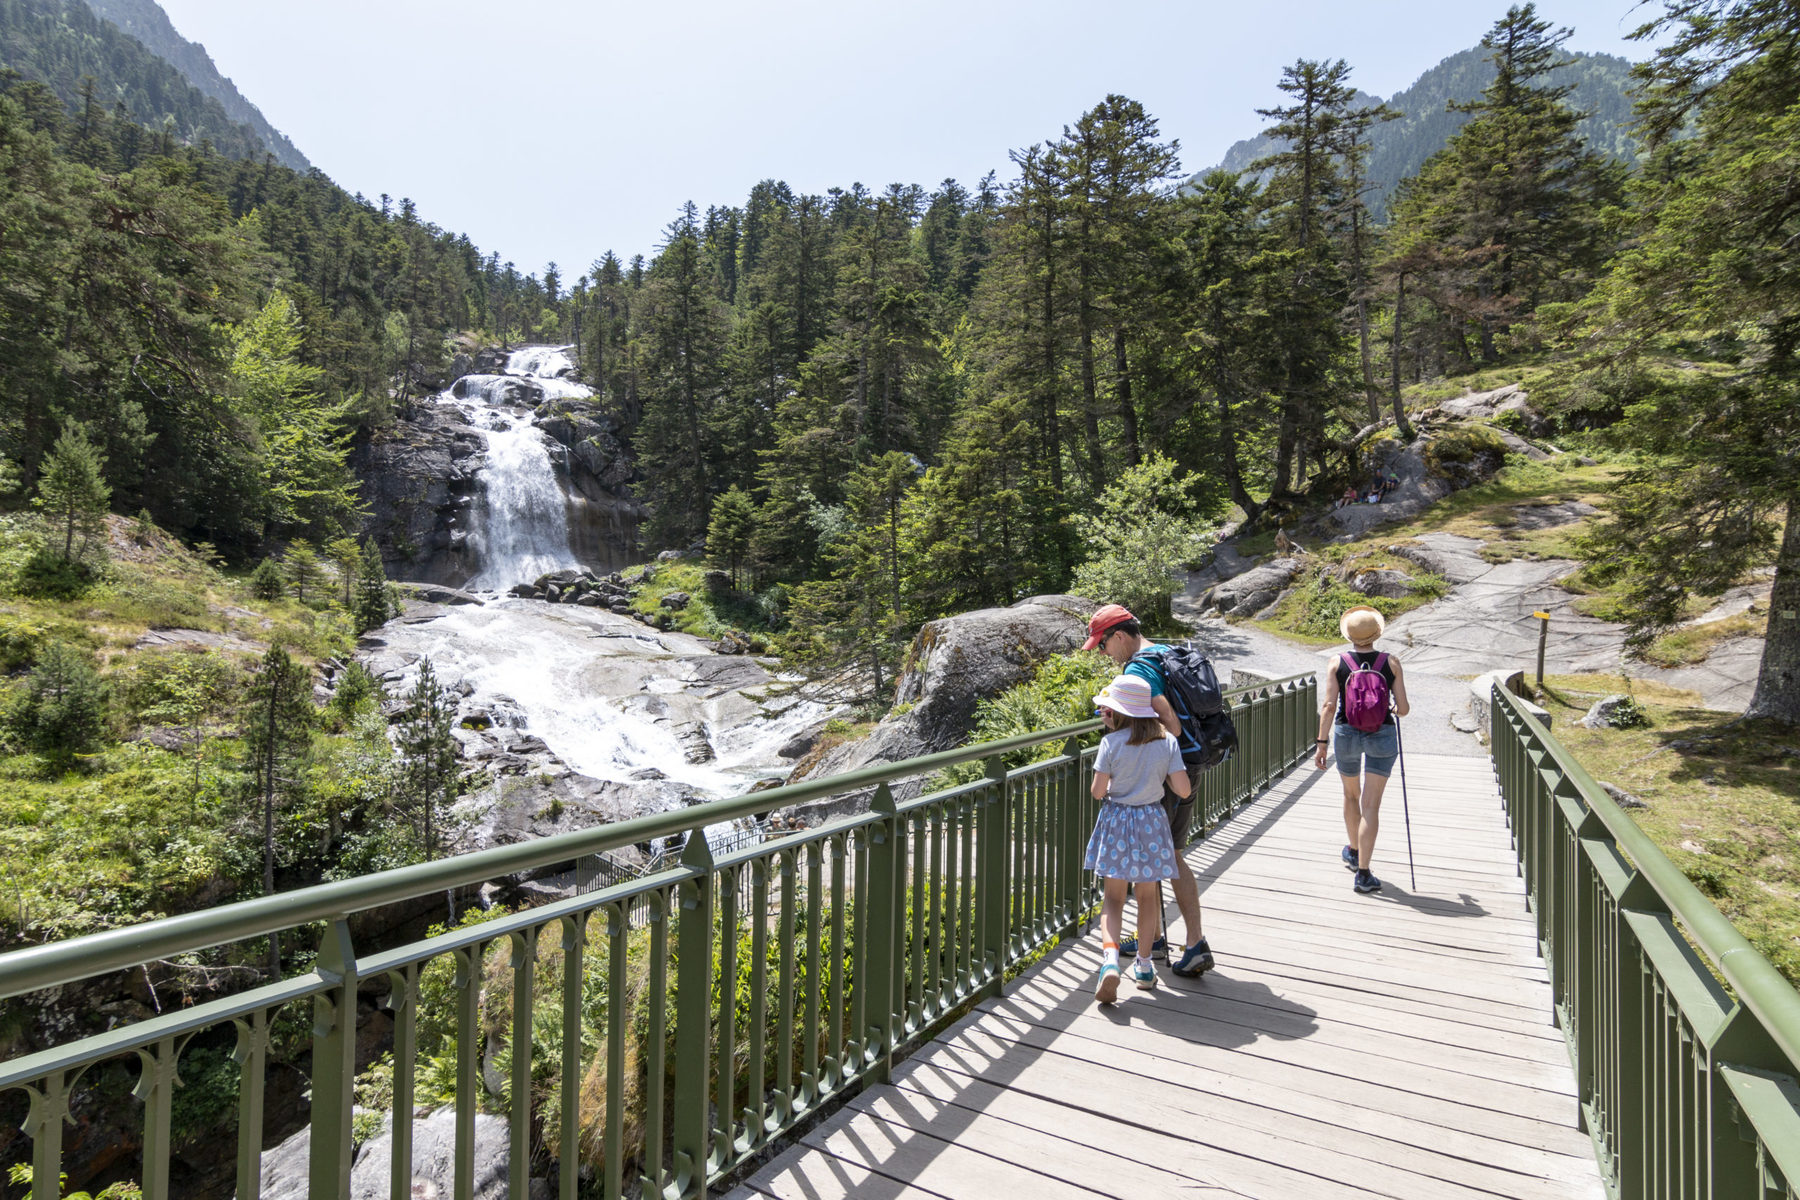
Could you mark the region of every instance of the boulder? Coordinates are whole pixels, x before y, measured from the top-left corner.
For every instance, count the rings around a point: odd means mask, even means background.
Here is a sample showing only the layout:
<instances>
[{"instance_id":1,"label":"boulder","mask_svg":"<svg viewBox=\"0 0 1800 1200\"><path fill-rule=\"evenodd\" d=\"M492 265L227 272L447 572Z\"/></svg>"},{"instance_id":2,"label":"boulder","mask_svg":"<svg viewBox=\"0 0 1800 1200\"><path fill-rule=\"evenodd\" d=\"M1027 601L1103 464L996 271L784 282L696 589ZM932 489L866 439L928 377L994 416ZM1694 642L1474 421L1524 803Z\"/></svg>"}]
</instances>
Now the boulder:
<instances>
[{"instance_id":1,"label":"boulder","mask_svg":"<svg viewBox=\"0 0 1800 1200\"><path fill-rule=\"evenodd\" d=\"M1611 694L1594 703L1579 722L1582 727L1590 729L1612 728L1621 729L1636 728L1648 723L1642 707L1634 698L1621 694Z\"/></svg>"},{"instance_id":2,"label":"boulder","mask_svg":"<svg viewBox=\"0 0 1800 1200\"><path fill-rule=\"evenodd\" d=\"M1299 556L1275 559L1213 586L1201 598L1202 607L1216 607L1226 614L1234 616L1249 616L1270 605L1305 567L1307 561Z\"/></svg>"},{"instance_id":3,"label":"boulder","mask_svg":"<svg viewBox=\"0 0 1800 1200\"><path fill-rule=\"evenodd\" d=\"M691 597L686 592L672 591L662 596L659 602L660 607L677 611L685 609L691 601Z\"/></svg>"},{"instance_id":4,"label":"boulder","mask_svg":"<svg viewBox=\"0 0 1800 1200\"><path fill-rule=\"evenodd\" d=\"M455 1110L447 1107L412 1122L413 1172L411 1191L413 1197L447 1198L454 1194ZM487 1114L475 1115L475 1172L472 1195L478 1200L506 1200L510 1158L510 1133L505 1119ZM303 1130L262 1154L261 1193L265 1200L304 1200L308 1195L310 1129ZM389 1194L393 1139L390 1119L381 1133L361 1145L356 1151L346 1200L384 1200Z\"/></svg>"},{"instance_id":5,"label":"boulder","mask_svg":"<svg viewBox=\"0 0 1800 1200\"><path fill-rule=\"evenodd\" d=\"M482 598L475 594L445 585L431 584L412 585L411 593L419 599L428 603L447 605L479 605L483 603Z\"/></svg>"},{"instance_id":6,"label":"boulder","mask_svg":"<svg viewBox=\"0 0 1800 1200\"><path fill-rule=\"evenodd\" d=\"M521 598L536 598L539 594L537 590L531 583L518 583L509 590L509 594Z\"/></svg>"},{"instance_id":7,"label":"boulder","mask_svg":"<svg viewBox=\"0 0 1800 1200\"><path fill-rule=\"evenodd\" d=\"M979 610L928 622L917 634L896 687L895 700L898 713L883 720L866 738L836 746L797 771L794 779L837 774L871 764L897 761L961 745L970 731L977 703L1028 679L1045 659L1077 650L1087 636L1086 620L1098 605L1087 599L1059 595L1031 597L1008 607ZM789 815L807 823L866 808L869 792L858 792L797 806ZM896 789L897 793L917 794L916 781Z\"/></svg>"},{"instance_id":8,"label":"boulder","mask_svg":"<svg viewBox=\"0 0 1800 1200\"><path fill-rule=\"evenodd\" d=\"M600 592L590 591L579 596L575 601L578 605L586 607L606 607L608 602Z\"/></svg>"},{"instance_id":9,"label":"boulder","mask_svg":"<svg viewBox=\"0 0 1800 1200\"><path fill-rule=\"evenodd\" d=\"M657 556L657 561L662 562L669 562L680 561L685 555L683 551L671 549L660 552Z\"/></svg>"},{"instance_id":10,"label":"boulder","mask_svg":"<svg viewBox=\"0 0 1800 1200\"><path fill-rule=\"evenodd\" d=\"M704 575L704 585L709 595L724 595L732 591L732 579L729 572L718 570L707 570Z\"/></svg>"},{"instance_id":11,"label":"boulder","mask_svg":"<svg viewBox=\"0 0 1800 1200\"><path fill-rule=\"evenodd\" d=\"M1395 599L1409 595L1412 590L1411 581L1407 575L1397 570L1386 569L1360 571L1353 573L1347 581L1347 586L1353 591L1366 596Z\"/></svg>"},{"instance_id":12,"label":"boulder","mask_svg":"<svg viewBox=\"0 0 1800 1200\"><path fill-rule=\"evenodd\" d=\"M622 598L612 600L608 606L612 612L620 614L630 614L632 611L629 600Z\"/></svg>"}]
</instances>

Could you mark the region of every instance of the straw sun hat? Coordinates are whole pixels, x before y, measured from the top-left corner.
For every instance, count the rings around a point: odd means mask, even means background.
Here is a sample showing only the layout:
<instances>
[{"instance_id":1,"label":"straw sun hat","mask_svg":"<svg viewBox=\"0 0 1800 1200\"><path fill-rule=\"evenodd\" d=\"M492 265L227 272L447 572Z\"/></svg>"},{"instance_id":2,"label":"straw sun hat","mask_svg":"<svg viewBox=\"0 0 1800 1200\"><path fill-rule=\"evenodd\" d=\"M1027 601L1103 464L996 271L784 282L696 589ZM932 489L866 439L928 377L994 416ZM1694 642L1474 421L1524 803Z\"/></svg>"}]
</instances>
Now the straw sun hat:
<instances>
[{"instance_id":1,"label":"straw sun hat","mask_svg":"<svg viewBox=\"0 0 1800 1200\"><path fill-rule=\"evenodd\" d=\"M1369 643L1382 636L1385 630L1385 621L1381 613L1373 607L1360 605L1347 609L1340 618L1340 632L1345 639L1353 643Z\"/></svg>"}]
</instances>

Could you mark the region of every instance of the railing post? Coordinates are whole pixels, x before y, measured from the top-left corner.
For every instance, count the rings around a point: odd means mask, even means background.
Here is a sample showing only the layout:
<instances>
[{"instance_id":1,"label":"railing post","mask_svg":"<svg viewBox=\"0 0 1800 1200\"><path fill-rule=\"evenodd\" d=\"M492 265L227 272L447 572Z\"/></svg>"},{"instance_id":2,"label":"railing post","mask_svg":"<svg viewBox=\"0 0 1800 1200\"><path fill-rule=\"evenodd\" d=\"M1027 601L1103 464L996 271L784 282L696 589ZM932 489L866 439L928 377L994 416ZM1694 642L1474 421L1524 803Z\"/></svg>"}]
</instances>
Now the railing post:
<instances>
[{"instance_id":1,"label":"railing post","mask_svg":"<svg viewBox=\"0 0 1800 1200\"><path fill-rule=\"evenodd\" d=\"M1082 914L1083 857L1085 844L1085 834L1080 817L1084 810L1082 791L1082 746L1076 738L1069 738L1064 742L1062 754L1064 761L1065 776L1063 794L1060 800L1063 809L1063 843L1060 849L1061 873L1059 892L1063 906L1062 938L1079 937Z\"/></svg>"},{"instance_id":2,"label":"railing post","mask_svg":"<svg viewBox=\"0 0 1800 1200\"><path fill-rule=\"evenodd\" d=\"M1004 761L995 754L986 760L986 775L989 785L982 807L978 852L982 867L977 873L977 884L982 890L983 935L981 949L985 966L993 975L982 987L983 994L994 997L1002 995L1009 948L1011 903L1009 872L1010 814Z\"/></svg>"},{"instance_id":3,"label":"railing post","mask_svg":"<svg viewBox=\"0 0 1800 1200\"><path fill-rule=\"evenodd\" d=\"M327 923L316 962L316 971L333 985L327 992L315 996L312 1047L312 1082L308 1192L309 1200L336 1200L349 1194L352 1162L352 1122L358 977L356 959L347 921L340 917ZM464 1043L460 1052L469 1054L474 1048Z\"/></svg>"},{"instance_id":4,"label":"railing post","mask_svg":"<svg viewBox=\"0 0 1800 1200\"><path fill-rule=\"evenodd\" d=\"M709 1084L711 1077L711 1047L712 923L714 859L702 827L689 832L680 862L698 874L678 884L677 975L674 1100L672 1135L673 1163L673 1196L705 1198L710 1150ZM725 981L726 988L735 988L736 979Z\"/></svg>"},{"instance_id":5,"label":"railing post","mask_svg":"<svg viewBox=\"0 0 1800 1200\"><path fill-rule=\"evenodd\" d=\"M864 1075L866 1083L886 1082L889 1078L896 1032L895 1019L897 931L905 909L898 899L898 810L888 784L882 783L875 791L870 810L882 818L868 827L868 900L866 981L859 981L859 991L866 992L863 1036L869 1040Z\"/></svg>"},{"instance_id":6,"label":"railing post","mask_svg":"<svg viewBox=\"0 0 1800 1200\"><path fill-rule=\"evenodd\" d=\"M582 1012L584 972L584 953L587 935L587 913L561 920L561 947L563 952L562 1055L559 1100L558 1184L559 1200L575 1200L578 1183L579 1158Z\"/></svg>"}]
</instances>

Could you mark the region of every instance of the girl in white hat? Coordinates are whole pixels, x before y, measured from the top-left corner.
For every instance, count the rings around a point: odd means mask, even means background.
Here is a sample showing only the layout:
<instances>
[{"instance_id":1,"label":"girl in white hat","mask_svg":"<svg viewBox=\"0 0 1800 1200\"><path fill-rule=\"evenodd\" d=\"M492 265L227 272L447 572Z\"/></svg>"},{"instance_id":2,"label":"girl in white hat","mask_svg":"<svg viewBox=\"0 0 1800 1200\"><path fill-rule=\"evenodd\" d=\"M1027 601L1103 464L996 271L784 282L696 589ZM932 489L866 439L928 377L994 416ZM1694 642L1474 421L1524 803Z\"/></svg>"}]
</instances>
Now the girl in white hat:
<instances>
[{"instance_id":1,"label":"girl in white hat","mask_svg":"<svg viewBox=\"0 0 1800 1200\"><path fill-rule=\"evenodd\" d=\"M1118 675L1094 700L1109 731L1102 739L1094 765L1092 795L1103 802L1086 851L1085 866L1102 877L1104 958L1094 993L1098 1002L1116 1002L1121 976L1119 949L1122 913L1128 885L1135 885L1138 905L1139 951L1132 978L1140 989L1154 988L1156 977L1152 962L1144 956L1158 937L1161 914L1156 883L1177 876L1176 853L1162 801L1165 778L1176 795L1186 797L1191 789L1177 739L1168 733L1154 710L1149 682L1138 675Z\"/></svg>"}]
</instances>

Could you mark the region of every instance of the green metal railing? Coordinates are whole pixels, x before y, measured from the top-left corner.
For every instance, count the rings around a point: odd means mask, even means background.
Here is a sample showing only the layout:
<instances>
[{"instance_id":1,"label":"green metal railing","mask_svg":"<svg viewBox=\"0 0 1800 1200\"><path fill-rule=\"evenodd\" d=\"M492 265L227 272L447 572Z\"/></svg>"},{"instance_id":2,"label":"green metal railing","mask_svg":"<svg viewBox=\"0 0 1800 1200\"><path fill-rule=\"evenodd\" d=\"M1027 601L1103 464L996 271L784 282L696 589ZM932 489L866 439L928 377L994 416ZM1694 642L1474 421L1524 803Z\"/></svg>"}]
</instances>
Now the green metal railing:
<instances>
[{"instance_id":1,"label":"green metal railing","mask_svg":"<svg viewBox=\"0 0 1800 1200\"><path fill-rule=\"evenodd\" d=\"M1742 1199L1800 1196L1800 996L1515 698L1496 687L1490 729L1494 760L1554 997L1578 1082L1582 1118L1613 1196Z\"/></svg>"},{"instance_id":2,"label":"green metal railing","mask_svg":"<svg viewBox=\"0 0 1800 1200\"><path fill-rule=\"evenodd\" d=\"M182 1056L197 1040L236 1037L237 1197L259 1196L271 1043L284 1012L309 1015L309 1194L317 1200L347 1196L352 1165L359 995L381 998L393 1020L391 1196L411 1196L411 1114L419 1101L421 1021L454 1019L454 1196L472 1195L478 1108L504 1112L510 1134L510 1196L526 1197L534 1145L554 1168L558 1195L700 1197L798 1126L888 1072L896 1058L1002 987L1010 965L1081 926L1099 898L1081 859L1097 806L1090 796L1093 721L578 832L305 889L0 955L0 1000L323 923L312 971L0 1063L0 1090L26 1093L36 1200L58 1197L66 1125L86 1073L113 1060L138 1061L135 1095L143 1104L141 1183L149 1200L170 1196L172 1118ZM689 833L679 864L656 874L375 952L353 945L349 917L639 842ZM1241 741L1237 755L1199 779L1194 831L1209 829L1311 752L1318 697L1311 674L1228 692ZM874 789L868 812L715 858L703 827L829 795ZM979 780L905 800L899 782L972 761L986 764ZM1061 742L1053 758L1008 770L1003 756Z\"/></svg>"}]
</instances>

